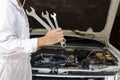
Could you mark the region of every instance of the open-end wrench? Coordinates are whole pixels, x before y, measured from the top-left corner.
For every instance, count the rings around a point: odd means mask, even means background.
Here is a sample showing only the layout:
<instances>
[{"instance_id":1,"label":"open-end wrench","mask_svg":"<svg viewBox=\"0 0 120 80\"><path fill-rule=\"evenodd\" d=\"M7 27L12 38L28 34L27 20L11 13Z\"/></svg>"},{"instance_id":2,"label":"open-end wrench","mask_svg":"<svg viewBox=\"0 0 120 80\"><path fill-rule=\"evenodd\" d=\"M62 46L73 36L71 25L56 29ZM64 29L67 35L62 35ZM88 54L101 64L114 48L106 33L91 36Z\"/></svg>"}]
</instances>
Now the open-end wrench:
<instances>
[{"instance_id":1,"label":"open-end wrench","mask_svg":"<svg viewBox=\"0 0 120 80\"><path fill-rule=\"evenodd\" d=\"M26 11L27 15L32 16L34 18L41 24L48 30L52 30L49 25L44 22L36 13L34 8L32 7L30 7L31 9L30 13L27 9Z\"/></svg>"},{"instance_id":2,"label":"open-end wrench","mask_svg":"<svg viewBox=\"0 0 120 80\"><path fill-rule=\"evenodd\" d=\"M58 28L59 27L58 22L56 18L56 13L54 13L50 15L53 19L55 23L56 28ZM61 43L61 47L65 48L66 46L66 39L62 39L64 40L59 43Z\"/></svg>"},{"instance_id":3,"label":"open-end wrench","mask_svg":"<svg viewBox=\"0 0 120 80\"><path fill-rule=\"evenodd\" d=\"M56 13L54 13L50 15L53 19L55 23L56 28L58 28L59 27L58 22L56 18Z\"/></svg>"},{"instance_id":4,"label":"open-end wrench","mask_svg":"<svg viewBox=\"0 0 120 80\"><path fill-rule=\"evenodd\" d=\"M53 30L54 28L55 30L55 27L50 19L48 11L46 11L45 14L42 12L42 17L46 19Z\"/></svg>"}]
</instances>

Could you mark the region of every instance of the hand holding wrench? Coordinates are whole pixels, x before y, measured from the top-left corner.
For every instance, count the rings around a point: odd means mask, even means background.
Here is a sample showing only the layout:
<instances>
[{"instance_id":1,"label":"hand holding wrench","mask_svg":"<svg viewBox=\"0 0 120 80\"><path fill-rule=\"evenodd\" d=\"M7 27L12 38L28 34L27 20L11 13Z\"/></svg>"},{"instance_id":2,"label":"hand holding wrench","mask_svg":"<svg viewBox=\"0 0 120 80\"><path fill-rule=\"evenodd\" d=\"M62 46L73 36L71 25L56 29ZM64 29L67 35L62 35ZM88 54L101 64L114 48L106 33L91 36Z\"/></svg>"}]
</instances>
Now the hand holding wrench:
<instances>
[{"instance_id":1,"label":"hand holding wrench","mask_svg":"<svg viewBox=\"0 0 120 80\"><path fill-rule=\"evenodd\" d=\"M49 14L46 10L46 14L45 15L42 11L42 17L44 17L48 22L52 28L53 29L55 29L55 27L56 26L57 29L59 27L56 17L56 13L53 13L53 16L52 14L50 15L53 19L55 23L55 26L54 26L50 19ZM66 47L66 40L64 38L64 40L59 43L61 43L61 47L64 48Z\"/></svg>"},{"instance_id":2,"label":"hand holding wrench","mask_svg":"<svg viewBox=\"0 0 120 80\"><path fill-rule=\"evenodd\" d=\"M59 27L58 22L56 18L56 13L52 13L54 14L51 14L51 16L53 19L55 23L56 28L58 28ZM66 39L64 39L64 40L60 42L62 47L65 48L66 46Z\"/></svg>"},{"instance_id":3,"label":"hand holding wrench","mask_svg":"<svg viewBox=\"0 0 120 80\"><path fill-rule=\"evenodd\" d=\"M50 19L49 16L48 12L47 11L45 16L42 12L42 16L47 20L50 25L50 26L47 24L35 13L35 9L31 7L30 7L32 11L30 13L27 9L26 12L28 15L33 17L34 18L40 23L49 31L53 29L55 29L55 28ZM53 17L56 27L57 29L58 27L58 22L57 24L56 14L54 13L55 14L50 16ZM64 38L64 40L59 43L61 43L61 47L64 48L66 47L66 40ZM51 25L52 29L50 27Z\"/></svg>"}]
</instances>

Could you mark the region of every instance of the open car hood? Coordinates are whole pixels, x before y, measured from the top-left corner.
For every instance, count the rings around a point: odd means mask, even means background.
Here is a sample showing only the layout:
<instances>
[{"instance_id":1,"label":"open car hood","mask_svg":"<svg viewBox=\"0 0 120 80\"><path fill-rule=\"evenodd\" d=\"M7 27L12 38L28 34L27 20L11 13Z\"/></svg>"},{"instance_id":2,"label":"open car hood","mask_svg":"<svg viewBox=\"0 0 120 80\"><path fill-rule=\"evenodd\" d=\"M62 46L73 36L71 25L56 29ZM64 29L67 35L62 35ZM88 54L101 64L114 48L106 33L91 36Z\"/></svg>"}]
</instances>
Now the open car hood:
<instances>
[{"instance_id":1,"label":"open car hood","mask_svg":"<svg viewBox=\"0 0 120 80\"><path fill-rule=\"evenodd\" d=\"M115 17L119 3L119 0L29 0L29 1L27 0L25 5L25 9L30 9L30 6L36 9L36 13L42 18L41 16L41 12L46 10L52 13L53 12L57 13L57 17L59 24L62 28L62 29L67 30L71 30L76 33L79 33L79 36L81 36L94 35L90 37L96 40L100 40L104 41L109 40L110 33L111 33L112 26L114 22ZM32 29L41 28L45 28L42 25L37 22L34 18L30 17L29 18L30 26Z\"/></svg>"}]
</instances>

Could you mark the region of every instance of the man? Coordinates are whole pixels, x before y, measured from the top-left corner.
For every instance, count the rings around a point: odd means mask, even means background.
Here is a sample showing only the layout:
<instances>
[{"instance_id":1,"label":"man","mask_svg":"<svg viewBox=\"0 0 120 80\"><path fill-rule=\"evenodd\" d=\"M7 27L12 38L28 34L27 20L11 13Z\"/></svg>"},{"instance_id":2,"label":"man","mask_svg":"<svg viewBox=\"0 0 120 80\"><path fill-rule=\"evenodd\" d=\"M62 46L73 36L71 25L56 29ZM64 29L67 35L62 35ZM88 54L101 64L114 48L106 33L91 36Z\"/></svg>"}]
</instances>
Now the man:
<instances>
[{"instance_id":1,"label":"man","mask_svg":"<svg viewBox=\"0 0 120 80\"><path fill-rule=\"evenodd\" d=\"M39 47L51 45L59 42L63 40L63 32L60 28L47 32L47 34L45 36L38 38L29 39L29 26L27 18L25 13L23 9L23 7L20 2L20 0L0 0L0 36L1 34L0 39L0 80L32 80L32 75L31 71L30 58L31 53L35 52Z\"/></svg>"}]
</instances>

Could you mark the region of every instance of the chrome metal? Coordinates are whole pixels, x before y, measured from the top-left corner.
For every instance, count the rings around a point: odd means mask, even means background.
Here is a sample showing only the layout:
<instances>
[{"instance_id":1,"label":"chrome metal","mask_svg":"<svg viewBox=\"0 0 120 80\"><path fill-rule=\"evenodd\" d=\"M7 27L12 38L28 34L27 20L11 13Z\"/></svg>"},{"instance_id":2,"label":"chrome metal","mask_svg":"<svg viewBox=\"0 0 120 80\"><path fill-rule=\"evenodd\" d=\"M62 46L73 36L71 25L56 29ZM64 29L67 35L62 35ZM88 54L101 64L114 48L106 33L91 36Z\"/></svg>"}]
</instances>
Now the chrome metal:
<instances>
[{"instance_id":1,"label":"chrome metal","mask_svg":"<svg viewBox=\"0 0 120 80\"><path fill-rule=\"evenodd\" d=\"M44 12L42 12L42 17L46 19L53 30L54 28L55 30L55 27L50 19L48 11L46 11L44 15Z\"/></svg>"},{"instance_id":2,"label":"chrome metal","mask_svg":"<svg viewBox=\"0 0 120 80\"><path fill-rule=\"evenodd\" d=\"M32 16L34 18L48 30L48 31L51 30L50 26L43 21L36 13L34 8L32 7L30 7L31 9L30 13L27 9L26 11L27 15Z\"/></svg>"}]
</instances>

